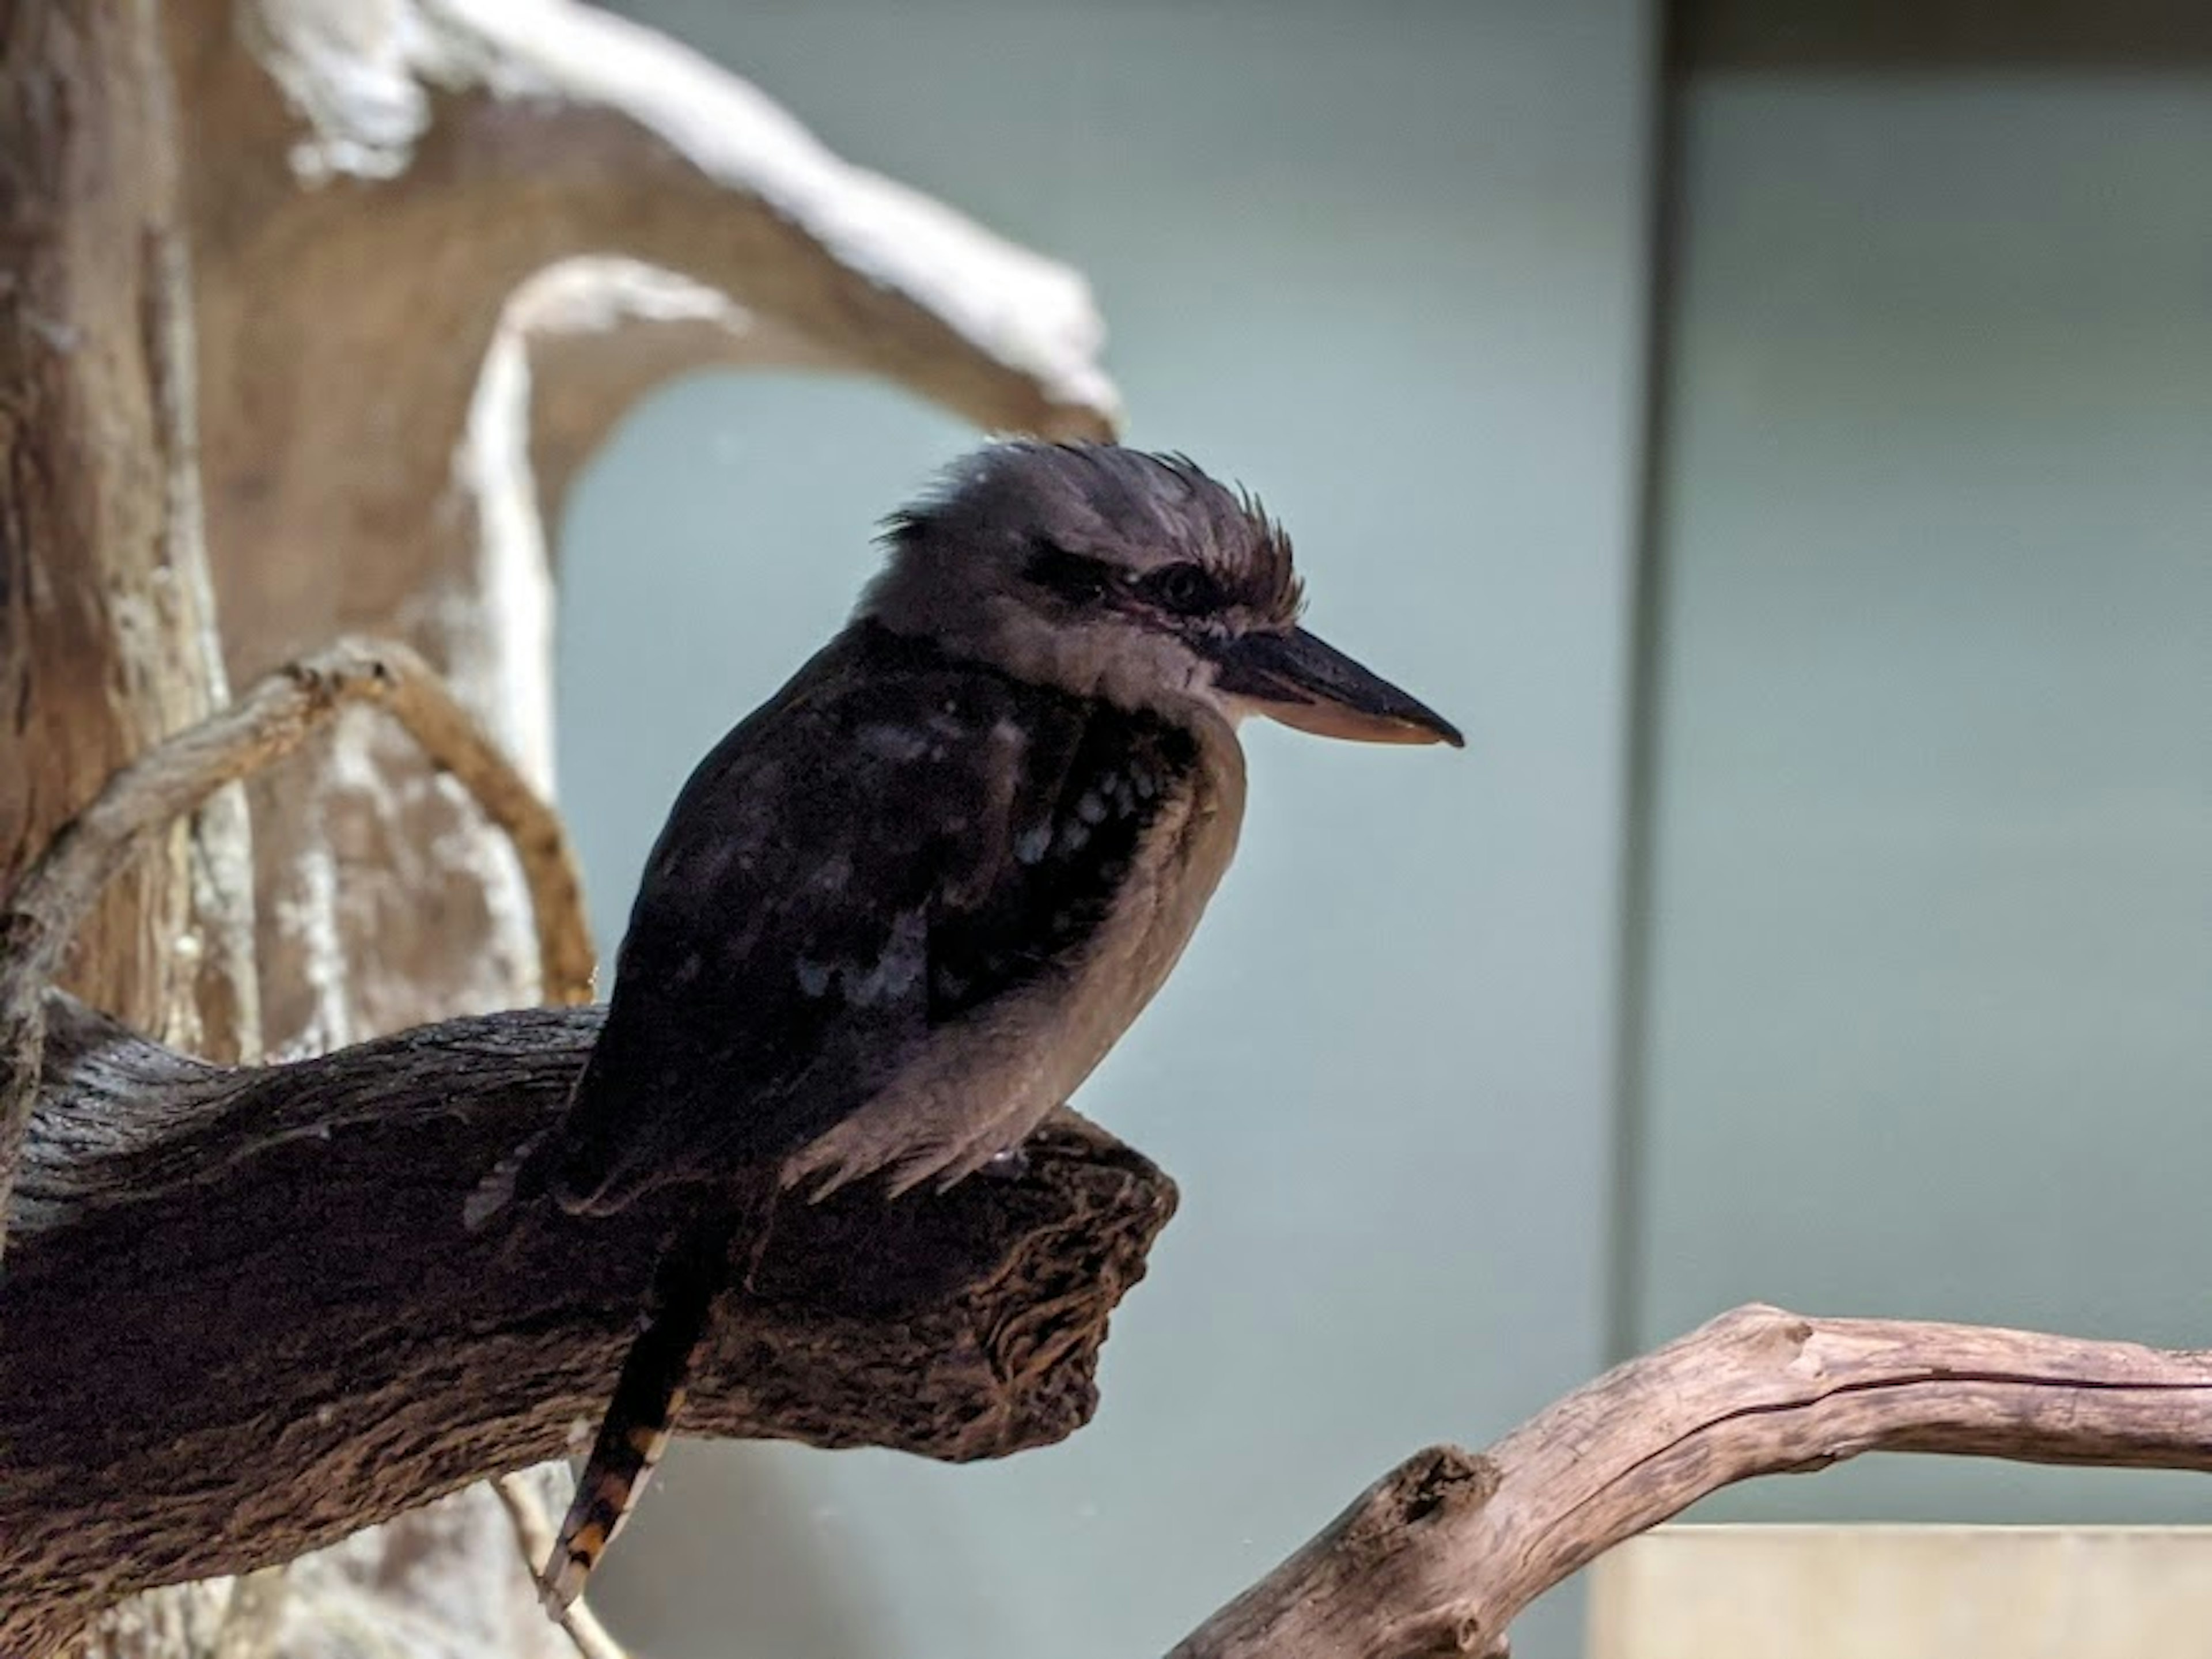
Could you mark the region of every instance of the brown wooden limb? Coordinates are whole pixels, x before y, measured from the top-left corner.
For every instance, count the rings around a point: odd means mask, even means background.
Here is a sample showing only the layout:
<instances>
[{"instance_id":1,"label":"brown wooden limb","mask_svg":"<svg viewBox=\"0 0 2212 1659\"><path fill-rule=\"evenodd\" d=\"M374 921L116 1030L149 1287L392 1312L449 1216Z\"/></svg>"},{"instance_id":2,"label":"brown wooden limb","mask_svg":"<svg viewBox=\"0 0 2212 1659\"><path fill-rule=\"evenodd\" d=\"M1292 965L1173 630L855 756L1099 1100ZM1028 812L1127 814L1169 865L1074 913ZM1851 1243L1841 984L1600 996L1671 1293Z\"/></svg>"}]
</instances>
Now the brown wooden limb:
<instances>
[{"instance_id":1,"label":"brown wooden limb","mask_svg":"<svg viewBox=\"0 0 2212 1659\"><path fill-rule=\"evenodd\" d=\"M595 960L573 854L560 821L411 649L393 643L350 641L290 665L256 684L238 702L161 743L114 774L89 805L64 825L16 885L0 916L0 1244L6 1240L9 1195L40 1073L45 992L65 946L104 889L141 843L231 784L289 752L348 704L366 702L384 707L435 763L454 776L514 844L533 901L549 996L566 1004L589 1000Z\"/></svg>"},{"instance_id":2,"label":"brown wooden limb","mask_svg":"<svg viewBox=\"0 0 2212 1659\"><path fill-rule=\"evenodd\" d=\"M462 1204L489 1167L556 1113L599 1027L600 1008L523 1010L416 1030L317 1059L265 1068L215 1067L156 1046L58 994L50 1006L49 1062L19 1184L16 1233L0 1303L0 1653L42 1655L104 1604L142 1588L276 1563L482 1478L562 1455L595 1419L630 1336L672 1212L654 1204L599 1222L526 1205L506 1229L469 1234ZM952 1462L995 1456L1062 1438L1090 1417L1106 1321L1174 1206L1173 1185L1146 1160L1079 1119L1063 1116L1032 1142L1028 1173L889 1204L872 1191L783 1210L753 1289L724 1297L684 1411L687 1432L894 1448Z\"/></svg>"},{"instance_id":3,"label":"brown wooden limb","mask_svg":"<svg viewBox=\"0 0 2212 1659\"><path fill-rule=\"evenodd\" d=\"M1449 1445L1427 1448L1382 1477L1323 1531L1174 1649L1172 1659L1407 1659L1415 1655L1503 1652L1509 1623L1534 1598L1609 1548L1724 1486L1762 1474L1813 1471L1871 1450L1947 1453L2041 1462L2212 1470L2212 1352L2160 1351L2128 1344L1976 1327L1874 1319L1812 1319L1755 1304L1729 1312L1671 1345L1626 1364L1553 1405L1480 1455Z\"/></svg>"}]
</instances>

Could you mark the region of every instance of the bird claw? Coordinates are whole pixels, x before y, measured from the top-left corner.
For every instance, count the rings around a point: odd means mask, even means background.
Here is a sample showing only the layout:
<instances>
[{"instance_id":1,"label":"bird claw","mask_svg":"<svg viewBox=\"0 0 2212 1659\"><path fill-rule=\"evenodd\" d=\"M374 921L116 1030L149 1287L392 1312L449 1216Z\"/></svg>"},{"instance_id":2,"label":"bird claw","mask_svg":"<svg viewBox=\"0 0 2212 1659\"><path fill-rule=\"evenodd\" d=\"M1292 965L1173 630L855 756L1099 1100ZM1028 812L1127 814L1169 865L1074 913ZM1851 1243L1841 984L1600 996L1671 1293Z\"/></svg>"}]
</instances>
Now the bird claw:
<instances>
[{"instance_id":1,"label":"bird claw","mask_svg":"<svg viewBox=\"0 0 2212 1659\"><path fill-rule=\"evenodd\" d=\"M981 1166L976 1173L987 1178L1000 1180L1018 1180L1025 1177L1030 1171L1030 1159L1024 1146L1018 1144L996 1153Z\"/></svg>"}]
</instances>

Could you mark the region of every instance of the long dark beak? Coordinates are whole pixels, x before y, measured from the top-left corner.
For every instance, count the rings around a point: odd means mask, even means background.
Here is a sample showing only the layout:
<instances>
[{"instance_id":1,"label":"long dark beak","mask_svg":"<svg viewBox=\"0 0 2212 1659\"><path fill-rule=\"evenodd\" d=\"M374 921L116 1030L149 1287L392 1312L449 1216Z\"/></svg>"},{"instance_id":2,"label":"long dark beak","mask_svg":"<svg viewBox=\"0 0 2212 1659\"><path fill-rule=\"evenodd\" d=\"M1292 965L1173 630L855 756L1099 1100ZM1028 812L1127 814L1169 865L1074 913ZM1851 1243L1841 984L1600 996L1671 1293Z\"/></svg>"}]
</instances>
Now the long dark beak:
<instances>
[{"instance_id":1,"label":"long dark beak","mask_svg":"<svg viewBox=\"0 0 2212 1659\"><path fill-rule=\"evenodd\" d=\"M1257 711L1293 727L1322 735L1365 742L1421 744L1442 742L1463 748L1462 734L1445 718L1303 629L1282 632L1261 631L1225 640L1214 650L1218 687L1255 705Z\"/></svg>"}]
</instances>

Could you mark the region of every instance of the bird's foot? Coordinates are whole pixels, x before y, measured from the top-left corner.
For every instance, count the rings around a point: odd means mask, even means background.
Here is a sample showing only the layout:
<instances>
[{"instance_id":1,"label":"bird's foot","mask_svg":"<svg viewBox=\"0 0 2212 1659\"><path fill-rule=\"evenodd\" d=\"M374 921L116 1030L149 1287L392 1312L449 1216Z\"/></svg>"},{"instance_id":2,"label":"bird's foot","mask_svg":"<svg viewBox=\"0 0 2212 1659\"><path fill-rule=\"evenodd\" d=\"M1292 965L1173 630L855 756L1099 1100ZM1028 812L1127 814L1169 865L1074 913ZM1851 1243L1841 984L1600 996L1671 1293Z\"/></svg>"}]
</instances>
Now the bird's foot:
<instances>
[{"instance_id":1,"label":"bird's foot","mask_svg":"<svg viewBox=\"0 0 2212 1659\"><path fill-rule=\"evenodd\" d=\"M1030 1169L1030 1160L1024 1145L1018 1144L995 1154L981 1166L976 1173L987 1178L1003 1180L1018 1180L1027 1176Z\"/></svg>"}]
</instances>

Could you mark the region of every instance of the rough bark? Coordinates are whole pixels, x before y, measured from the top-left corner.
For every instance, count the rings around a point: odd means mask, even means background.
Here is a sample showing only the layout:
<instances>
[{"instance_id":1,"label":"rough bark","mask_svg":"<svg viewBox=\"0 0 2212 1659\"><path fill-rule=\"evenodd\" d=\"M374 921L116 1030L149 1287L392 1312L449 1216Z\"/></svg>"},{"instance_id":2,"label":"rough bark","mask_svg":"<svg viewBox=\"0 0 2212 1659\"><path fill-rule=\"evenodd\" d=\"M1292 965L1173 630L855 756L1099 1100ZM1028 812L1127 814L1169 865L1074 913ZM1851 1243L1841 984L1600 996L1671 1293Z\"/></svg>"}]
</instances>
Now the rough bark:
<instances>
[{"instance_id":1,"label":"rough bark","mask_svg":"<svg viewBox=\"0 0 2212 1659\"><path fill-rule=\"evenodd\" d=\"M423 1028L282 1067L215 1067L149 1042L75 1003L58 999L0 1322L0 1652L40 1655L99 1606L140 1588L276 1564L486 1476L562 1454L594 1419L629 1336L671 1212L652 1205L618 1222L579 1222L538 1206L473 1237L461 1224L463 1200L495 1158L556 1111L597 1029L600 1009L520 1011ZM752 1290L725 1297L685 1413L688 1432L896 1447L950 1461L996 1456L1061 1437L1089 1418L1105 1322L1173 1206L1173 1188L1152 1165L1077 1118L1063 1117L1035 1142L1027 1174L890 1205L874 1192L782 1207Z\"/></svg>"},{"instance_id":2,"label":"rough bark","mask_svg":"<svg viewBox=\"0 0 2212 1659\"><path fill-rule=\"evenodd\" d=\"M1175 1648L1171 1659L1379 1659L1504 1651L1509 1623L1530 1601L1615 1544L1671 1516L1722 1486L1762 1474L1815 1471L1869 1450L1950 1453L2035 1462L2212 1471L2212 1355L1998 1329L1887 1320L1818 1320L1756 1305L1738 1310L1565 1397L1480 1455L1449 1445L1424 1449L1382 1478L1319 1534Z\"/></svg>"},{"instance_id":3,"label":"rough bark","mask_svg":"<svg viewBox=\"0 0 2212 1659\"><path fill-rule=\"evenodd\" d=\"M222 790L289 753L349 705L380 704L431 762L461 787L515 850L530 894L541 978L548 1000L573 1004L589 1000L595 963L574 860L562 823L415 653L404 646L351 641L289 665L258 683L237 704L173 735L118 771L86 809L60 829L0 908L0 1245L11 1228L13 1186L42 1069L46 986L61 955L132 856Z\"/></svg>"},{"instance_id":4,"label":"rough bark","mask_svg":"<svg viewBox=\"0 0 2212 1659\"><path fill-rule=\"evenodd\" d=\"M0 889L125 758L222 701L192 475L190 320L174 143L154 1L56 0L0 8ZM210 940L196 924L191 840L180 823L119 883L80 934L68 965L68 982L142 1029L218 1052L236 1053L252 1018L215 985L203 1020L201 968L236 946L234 926ZM210 889L205 908L235 921L236 903Z\"/></svg>"}]
</instances>

